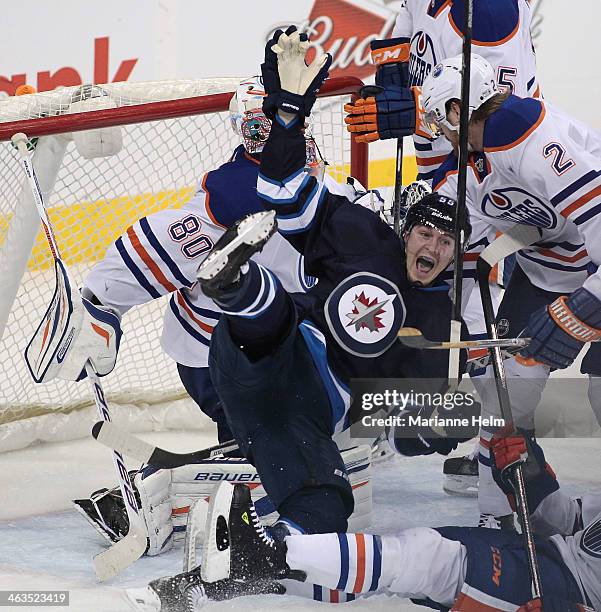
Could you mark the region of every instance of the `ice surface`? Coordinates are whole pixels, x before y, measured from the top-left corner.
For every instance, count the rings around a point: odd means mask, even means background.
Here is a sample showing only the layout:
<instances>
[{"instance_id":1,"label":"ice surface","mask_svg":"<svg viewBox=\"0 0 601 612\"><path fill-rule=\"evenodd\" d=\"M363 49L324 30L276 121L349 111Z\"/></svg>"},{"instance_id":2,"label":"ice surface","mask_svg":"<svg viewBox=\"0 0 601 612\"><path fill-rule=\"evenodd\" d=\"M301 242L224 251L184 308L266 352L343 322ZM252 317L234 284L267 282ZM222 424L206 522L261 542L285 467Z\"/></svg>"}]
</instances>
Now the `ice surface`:
<instances>
[{"instance_id":1,"label":"ice surface","mask_svg":"<svg viewBox=\"0 0 601 612\"><path fill-rule=\"evenodd\" d=\"M70 608L52 608L72 612L119 612L132 609L124 596L124 589L145 586L150 579L181 572L183 548L179 547L159 557L144 557L107 584L99 584L94 577L91 560L105 546L105 542L69 505L69 499L89 495L94 489L115 483L109 451L91 439L57 444L45 444L0 455L3 500L0 510L0 590L21 589L65 589L70 591ZM394 458L375 467L374 482L374 533L389 534L405 527L422 525L437 526L448 524L474 525L478 516L475 500L448 496L441 490L443 458L436 456L410 459ZM567 492L575 494L584 490L600 489L601 439L548 439L543 442L549 461L557 472ZM291 610L296 612L321 609L322 604L294 597L262 596L208 604L208 610ZM162 433L142 434L143 438L179 452L192 450L213 444L214 435L208 430L202 433ZM397 597L379 596L343 605L345 610L360 611L425 610ZM460 451L468 452L472 445L468 442ZM20 611L39 609L19 606Z\"/></svg>"}]
</instances>

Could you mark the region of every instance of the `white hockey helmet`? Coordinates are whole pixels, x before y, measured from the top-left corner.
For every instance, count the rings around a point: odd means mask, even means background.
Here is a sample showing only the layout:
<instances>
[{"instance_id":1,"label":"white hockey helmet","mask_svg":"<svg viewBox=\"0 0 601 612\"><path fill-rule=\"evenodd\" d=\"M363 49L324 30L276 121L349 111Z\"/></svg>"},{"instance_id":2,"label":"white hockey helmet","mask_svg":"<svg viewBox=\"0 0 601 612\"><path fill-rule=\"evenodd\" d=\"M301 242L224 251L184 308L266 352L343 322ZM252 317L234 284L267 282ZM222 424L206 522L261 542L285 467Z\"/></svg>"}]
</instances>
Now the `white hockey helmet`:
<instances>
[{"instance_id":1,"label":"white hockey helmet","mask_svg":"<svg viewBox=\"0 0 601 612\"><path fill-rule=\"evenodd\" d=\"M447 103L451 100L456 99L461 100L462 61L462 54L447 59L436 65L423 83L422 90L422 98L424 110L424 123L436 134L440 134L440 124L454 131L458 131L459 127L451 125L446 118L447 112ZM490 63L482 57L476 54L471 54L471 62L469 96L469 116L490 98L499 93L494 70Z\"/></svg>"},{"instance_id":2,"label":"white hockey helmet","mask_svg":"<svg viewBox=\"0 0 601 612\"><path fill-rule=\"evenodd\" d=\"M231 125L234 132L242 138L246 151L252 154L261 152L269 135L271 127L271 122L262 111L262 104L265 94L261 76L254 76L243 80L238 86L235 93L232 97L229 108Z\"/></svg>"}]
</instances>

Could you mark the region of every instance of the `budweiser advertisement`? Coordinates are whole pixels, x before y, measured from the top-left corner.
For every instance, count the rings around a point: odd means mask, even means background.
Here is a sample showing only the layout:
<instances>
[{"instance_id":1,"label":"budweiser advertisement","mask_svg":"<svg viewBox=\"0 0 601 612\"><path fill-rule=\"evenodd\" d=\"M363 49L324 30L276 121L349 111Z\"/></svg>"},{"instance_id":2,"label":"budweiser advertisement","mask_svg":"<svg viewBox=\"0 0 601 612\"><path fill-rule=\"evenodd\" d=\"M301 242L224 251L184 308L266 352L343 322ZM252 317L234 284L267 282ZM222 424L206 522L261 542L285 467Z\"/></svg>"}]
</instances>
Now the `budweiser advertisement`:
<instances>
[{"instance_id":1,"label":"budweiser advertisement","mask_svg":"<svg viewBox=\"0 0 601 612\"><path fill-rule=\"evenodd\" d=\"M315 0L306 19L295 25L309 34L312 48L307 59L311 60L317 54L330 53L334 59L330 72L331 76L353 75L365 79L375 72L370 59L370 42L375 39L389 37L393 29L397 13L394 9L399 2L388 3L365 0ZM290 24L277 23L271 27L269 34L279 27Z\"/></svg>"}]
</instances>

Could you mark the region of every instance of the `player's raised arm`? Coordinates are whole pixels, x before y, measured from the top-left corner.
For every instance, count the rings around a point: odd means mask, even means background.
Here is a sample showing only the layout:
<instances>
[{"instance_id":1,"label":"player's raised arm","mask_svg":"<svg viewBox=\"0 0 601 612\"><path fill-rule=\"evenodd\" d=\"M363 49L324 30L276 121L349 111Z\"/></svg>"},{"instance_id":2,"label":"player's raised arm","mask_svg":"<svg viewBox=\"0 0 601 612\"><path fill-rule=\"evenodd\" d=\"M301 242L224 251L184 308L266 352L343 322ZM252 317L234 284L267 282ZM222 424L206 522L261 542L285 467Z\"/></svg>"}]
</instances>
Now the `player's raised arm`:
<instances>
[{"instance_id":1,"label":"player's raised arm","mask_svg":"<svg viewBox=\"0 0 601 612\"><path fill-rule=\"evenodd\" d=\"M314 222L327 190L325 184L305 170L306 160L306 143L303 133L305 118L310 115L319 88L325 79L331 62L331 55L322 55L307 66L304 59L308 44L305 37L291 27L284 33L278 30L266 48L265 61L261 66L266 95L263 107L265 112L273 121L271 132L262 154L259 178L257 185L258 193L266 207L275 211L280 233L291 239L294 245L302 251L304 241L291 235L305 233Z\"/></svg>"}]
</instances>

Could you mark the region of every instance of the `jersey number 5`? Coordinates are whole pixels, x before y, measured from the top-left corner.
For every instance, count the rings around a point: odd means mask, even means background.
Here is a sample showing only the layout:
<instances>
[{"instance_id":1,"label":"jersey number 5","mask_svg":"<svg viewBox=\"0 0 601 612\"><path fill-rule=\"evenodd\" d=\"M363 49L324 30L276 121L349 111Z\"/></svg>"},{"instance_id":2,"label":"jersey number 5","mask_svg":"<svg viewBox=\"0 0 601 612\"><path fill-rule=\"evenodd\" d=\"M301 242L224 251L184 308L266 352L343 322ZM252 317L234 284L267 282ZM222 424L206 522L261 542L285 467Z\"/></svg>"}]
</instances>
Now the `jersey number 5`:
<instances>
[{"instance_id":1,"label":"jersey number 5","mask_svg":"<svg viewBox=\"0 0 601 612\"><path fill-rule=\"evenodd\" d=\"M182 242L181 251L188 259L193 259L211 250L214 246L212 240L205 234L198 235L202 225L199 219L195 215L190 215L170 225L168 231L172 239L176 242Z\"/></svg>"},{"instance_id":2,"label":"jersey number 5","mask_svg":"<svg viewBox=\"0 0 601 612\"><path fill-rule=\"evenodd\" d=\"M564 147L558 143L553 142L546 145L543 149L543 154L545 158L552 157L552 166L555 172L558 176L564 173L574 166L576 165L573 159L566 159L566 151Z\"/></svg>"}]
</instances>

